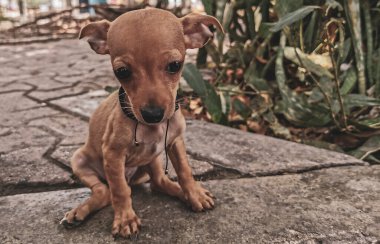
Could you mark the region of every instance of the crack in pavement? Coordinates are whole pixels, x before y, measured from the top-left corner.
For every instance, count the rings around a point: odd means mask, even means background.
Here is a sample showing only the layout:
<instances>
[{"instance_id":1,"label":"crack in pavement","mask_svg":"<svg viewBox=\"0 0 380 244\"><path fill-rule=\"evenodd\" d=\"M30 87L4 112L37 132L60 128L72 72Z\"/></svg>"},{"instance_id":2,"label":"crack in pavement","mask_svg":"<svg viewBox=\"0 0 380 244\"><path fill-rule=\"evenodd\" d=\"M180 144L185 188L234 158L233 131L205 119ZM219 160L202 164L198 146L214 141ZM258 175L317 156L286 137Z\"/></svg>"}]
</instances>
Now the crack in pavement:
<instances>
[{"instance_id":1,"label":"crack in pavement","mask_svg":"<svg viewBox=\"0 0 380 244\"><path fill-rule=\"evenodd\" d=\"M80 188L85 186L80 183L76 182L75 180L73 184L61 183L51 183L41 182L25 183L9 184L5 184L1 185L0 192L0 197L7 196L11 196L20 194L35 193L53 191L65 190L70 189L75 189Z\"/></svg>"},{"instance_id":2,"label":"crack in pavement","mask_svg":"<svg viewBox=\"0 0 380 244\"><path fill-rule=\"evenodd\" d=\"M64 98L73 97L85 94L89 92L88 90L84 90L82 91L70 94L62 95L63 96L58 96L53 98L49 98L42 101L48 102L58 100Z\"/></svg>"},{"instance_id":3,"label":"crack in pavement","mask_svg":"<svg viewBox=\"0 0 380 244\"><path fill-rule=\"evenodd\" d=\"M272 173L259 174L255 175L249 174L243 174L236 170L226 169L222 167L216 166L214 165L215 169L205 173L199 175L193 176L197 181L204 182L216 180L226 180L249 179L255 178L276 177L284 177L288 175L302 174L307 173L314 172L325 169L332 169L340 167L347 167L351 166L362 167L369 167L355 164L348 164L346 165L335 165L331 167L323 167L299 171L290 173L286 172ZM71 177L74 182L73 184L63 183L52 184L44 182L32 183L10 184L6 184L2 186L2 190L0 192L0 196L17 195L17 194L32 193L51 191L63 190L68 189L74 189L78 188L85 187L73 174ZM51 159L56 162L57 165L62 164L60 161L50 157L52 151L48 150L46 154L49 154L49 160ZM65 165L64 164L65 169L71 172L71 168ZM171 179L177 181L176 176Z\"/></svg>"},{"instance_id":4,"label":"crack in pavement","mask_svg":"<svg viewBox=\"0 0 380 244\"><path fill-rule=\"evenodd\" d=\"M33 110L42 108L46 108L47 107L45 103L41 103L40 105L35 106L23 109L16 109L11 112L21 112ZM26 124L30 122L32 120L34 119L32 119L31 120L27 120L26 123ZM51 115L46 115L44 116L48 117ZM43 116L39 117L35 117L38 118L42 118Z\"/></svg>"},{"instance_id":5,"label":"crack in pavement","mask_svg":"<svg viewBox=\"0 0 380 244\"><path fill-rule=\"evenodd\" d=\"M42 130L54 137L54 141L42 155L42 157L46 159L50 162L64 170L70 173L72 173L72 169L63 163L58 160L57 160L52 157L52 153L53 153L56 151L57 147L64 138L64 136L63 135L56 132L48 127L44 126L29 126L32 127L37 128Z\"/></svg>"},{"instance_id":6,"label":"crack in pavement","mask_svg":"<svg viewBox=\"0 0 380 244\"><path fill-rule=\"evenodd\" d=\"M46 104L46 106L52 109L66 114L71 115L78 118L83 121L88 122L89 122L89 118L78 113L77 112L66 109L58 105L52 104L51 102L38 99L29 95L32 92L36 90L32 89L24 93L23 96L33 101L38 103L42 103Z\"/></svg>"},{"instance_id":7,"label":"crack in pavement","mask_svg":"<svg viewBox=\"0 0 380 244\"><path fill-rule=\"evenodd\" d=\"M47 118L53 117L59 115L60 113L58 112L56 113L55 113L47 115L38 116L27 120L25 121L25 125L29 124L31 122L42 119ZM30 110L39 109L37 108L32 108L34 109L30 109ZM39 108L43 108L47 106L42 106ZM23 111L22 109L21 111ZM31 127L33 127L32 125Z\"/></svg>"},{"instance_id":8,"label":"crack in pavement","mask_svg":"<svg viewBox=\"0 0 380 244\"><path fill-rule=\"evenodd\" d=\"M13 89L15 90L1 91L0 90L0 94L6 94L20 92L24 92L29 90L17 89Z\"/></svg>"},{"instance_id":9,"label":"crack in pavement","mask_svg":"<svg viewBox=\"0 0 380 244\"><path fill-rule=\"evenodd\" d=\"M18 79L14 80L10 82L6 83L1 86L0 87L3 88L7 88L7 87L12 85L15 84L15 83L29 86L31 88L24 88L26 89L22 88L18 88L10 90L0 91L0 94L6 94L18 92L26 92L31 90L35 87L32 85L21 82L21 83L14 82Z\"/></svg>"},{"instance_id":10,"label":"crack in pavement","mask_svg":"<svg viewBox=\"0 0 380 244\"><path fill-rule=\"evenodd\" d=\"M77 86L79 83L80 85L80 81L76 81L78 82L75 82L69 85L57 87L56 88L44 89L38 89L38 87L34 86L37 88L33 91L46 92L57 91L69 88L73 88ZM28 85L33 86L33 85L27 82L23 82Z\"/></svg>"},{"instance_id":11,"label":"crack in pavement","mask_svg":"<svg viewBox=\"0 0 380 244\"><path fill-rule=\"evenodd\" d=\"M247 178L268 177L285 175L300 174L326 169L350 166L365 167L370 165L368 164L363 165L356 162L350 162L339 164L334 164L332 163L320 165L306 166L303 168L291 168L276 170L265 172L250 173L246 173L232 167L227 166L217 160L201 156L199 154L188 151L186 153L196 160L204 161L212 165L215 169L212 170L198 176L196 177L203 181L213 180L220 179L236 179Z\"/></svg>"}]
</instances>

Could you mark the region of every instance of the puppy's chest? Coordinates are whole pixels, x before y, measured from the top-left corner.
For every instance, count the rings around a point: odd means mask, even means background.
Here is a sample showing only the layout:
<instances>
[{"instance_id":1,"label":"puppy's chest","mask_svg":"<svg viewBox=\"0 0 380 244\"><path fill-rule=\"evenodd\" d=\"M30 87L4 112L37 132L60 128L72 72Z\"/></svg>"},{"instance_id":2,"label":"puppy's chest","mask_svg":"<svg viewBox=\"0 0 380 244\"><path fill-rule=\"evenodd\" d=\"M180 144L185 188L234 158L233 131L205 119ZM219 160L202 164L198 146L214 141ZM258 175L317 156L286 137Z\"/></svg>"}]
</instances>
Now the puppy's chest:
<instances>
[{"instance_id":1,"label":"puppy's chest","mask_svg":"<svg viewBox=\"0 0 380 244\"><path fill-rule=\"evenodd\" d=\"M165 147L166 122L161 125L153 127L149 127L141 124L137 127L136 133L137 134L133 135L132 141L129 148L128 153L126 156L126 166L140 166L151 162L157 156L164 151ZM178 136L175 132L174 126L169 126L167 133L167 145L171 142ZM136 138L137 144L133 143Z\"/></svg>"}]
</instances>

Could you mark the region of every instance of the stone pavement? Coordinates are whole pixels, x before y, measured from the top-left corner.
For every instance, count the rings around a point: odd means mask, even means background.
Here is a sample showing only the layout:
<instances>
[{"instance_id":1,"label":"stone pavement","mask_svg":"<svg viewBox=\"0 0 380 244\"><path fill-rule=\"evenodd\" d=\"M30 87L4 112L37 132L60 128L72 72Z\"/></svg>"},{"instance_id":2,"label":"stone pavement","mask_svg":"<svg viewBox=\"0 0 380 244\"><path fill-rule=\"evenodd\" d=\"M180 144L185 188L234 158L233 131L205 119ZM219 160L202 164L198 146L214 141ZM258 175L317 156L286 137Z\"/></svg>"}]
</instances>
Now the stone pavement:
<instances>
[{"instance_id":1,"label":"stone pavement","mask_svg":"<svg viewBox=\"0 0 380 244\"><path fill-rule=\"evenodd\" d=\"M370 165L349 156L337 153L198 121L189 120L186 136L188 154L196 178L217 196L217 207L213 211L195 214L177 200L151 192L147 186L136 187L133 191L134 206L143 223L143 229L137 242L142 243L311 243L380 243L380 165ZM109 207L96 214L77 229L67 230L58 225L64 213L84 200L90 194L72 176L68 161L73 151L83 143L86 136L88 118L99 102L107 96L104 86L118 84L113 76L107 56L94 55L85 42L67 40L57 42L16 46L0 46L0 217L0 243L113 243L110 233L113 209ZM171 169L170 176L175 177Z\"/></svg>"}]
</instances>

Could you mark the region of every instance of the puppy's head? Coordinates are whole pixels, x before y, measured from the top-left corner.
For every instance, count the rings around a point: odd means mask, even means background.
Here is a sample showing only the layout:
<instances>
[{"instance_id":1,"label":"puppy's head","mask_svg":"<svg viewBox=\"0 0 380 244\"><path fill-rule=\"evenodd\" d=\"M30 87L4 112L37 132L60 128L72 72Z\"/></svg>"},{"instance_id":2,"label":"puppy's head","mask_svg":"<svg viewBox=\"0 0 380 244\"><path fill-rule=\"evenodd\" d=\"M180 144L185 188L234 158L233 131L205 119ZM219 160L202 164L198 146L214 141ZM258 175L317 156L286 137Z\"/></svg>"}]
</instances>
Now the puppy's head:
<instances>
[{"instance_id":1,"label":"puppy's head","mask_svg":"<svg viewBox=\"0 0 380 244\"><path fill-rule=\"evenodd\" d=\"M81 31L79 38L87 37L91 48L99 54L110 54L112 65L115 74L126 93L131 106L131 110L139 121L148 124L158 123L171 117L175 110L175 100L184 61L186 49L202 47L213 35L207 26L215 25L219 30L223 31L219 22L211 16L196 14L190 14L182 18L178 18L169 12L157 9L145 9L125 13L112 22L105 20L88 24Z\"/></svg>"}]
</instances>

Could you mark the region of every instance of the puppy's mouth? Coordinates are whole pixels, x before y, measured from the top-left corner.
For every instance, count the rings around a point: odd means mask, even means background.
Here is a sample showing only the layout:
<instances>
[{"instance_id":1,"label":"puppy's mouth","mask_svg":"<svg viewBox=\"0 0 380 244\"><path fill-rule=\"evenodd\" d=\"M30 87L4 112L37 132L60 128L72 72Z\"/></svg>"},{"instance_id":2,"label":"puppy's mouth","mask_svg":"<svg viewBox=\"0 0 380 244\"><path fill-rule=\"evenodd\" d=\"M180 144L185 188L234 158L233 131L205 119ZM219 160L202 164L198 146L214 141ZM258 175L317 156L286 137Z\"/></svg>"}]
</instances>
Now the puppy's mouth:
<instances>
[{"instance_id":1,"label":"puppy's mouth","mask_svg":"<svg viewBox=\"0 0 380 244\"><path fill-rule=\"evenodd\" d=\"M160 123L168 118L174 115L175 111L179 109L179 104L176 102L174 105L170 106L172 111L170 116L168 116L164 108L157 106L152 105L146 106L136 110L133 105L129 98L127 101L127 94L121 86L119 92L119 100L121 108L125 115L129 118L144 124L151 125L155 125Z\"/></svg>"}]
</instances>

